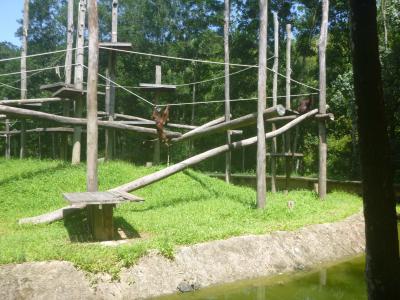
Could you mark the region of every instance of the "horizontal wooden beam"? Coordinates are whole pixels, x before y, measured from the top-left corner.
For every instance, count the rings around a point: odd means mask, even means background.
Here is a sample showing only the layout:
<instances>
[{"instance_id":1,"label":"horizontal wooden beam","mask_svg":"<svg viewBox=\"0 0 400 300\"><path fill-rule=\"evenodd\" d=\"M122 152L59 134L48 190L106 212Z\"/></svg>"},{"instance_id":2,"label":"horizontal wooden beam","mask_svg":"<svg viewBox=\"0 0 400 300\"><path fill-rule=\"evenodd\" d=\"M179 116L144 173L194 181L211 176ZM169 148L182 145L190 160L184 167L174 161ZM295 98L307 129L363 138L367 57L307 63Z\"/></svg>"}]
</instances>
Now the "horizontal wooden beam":
<instances>
[{"instance_id":1,"label":"horizontal wooden beam","mask_svg":"<svg viewBox=\"0 0 400 300\"><path fill-rule=\"evenodd\" d=\"M144 199L128 193L120 192L112 192L107 191L103 192L91 192L69 193L64 193L63 196L70 204L77 205L94 205L117 204L125 202L139 202L144 201Z\"/></svg>"},{"instance_id":2,"label":"horizontal wooden beam","mask_svg":"<svg viewBox=\"0 0 400 300\"><path fill-rule=\"evenodd\" d=\"M20 105L39 104L51 102L57 102L64 101L64 100L58 97L54 97L50 98L45 98L27 99L7 100L0 100L0 105Z\"/></svg>"},{"instance_id":3,"label":"horizontal wooden beam","mask_svg":"<svg viewBox=\"0 0 400 300\"><path fill-rule=\"evenodd\" d=\"M31 129L24 131L27 133L35 133L48 132L73 133L74 131L74 129L73 128L65 127L53 127L49 128L39 128ZM0 131L0 134L10 134L12 135L19 134L22 132L19 130L13 130L8 132L4 131Z\"/></svg>"},{"instance_id":4,"label":"horizontal wooden beam","mask_svg":"<svg viewBox=\"0 0 400 300\"><path fill-rule=\"evenodd\" d=\"M200 129L196 129L188 132L182 135L181 137L172 139L172 142L178 142L194 138L198 138L202 136L239 128L242 128L256 123L257 119L257 113L252 113L217 125L205 128ZM272 118L278 116L283 116L285 113L285 108L281 105L277 105L277 106L269 108L264 111L264 118Z\"/></svg>"},{"instance_id":5,"label":"horizontal wooden beam","mask_svg":"<svg viewBox=\"0 0 400 300\"><path fill-rule=\"evenodd\" d=\"M4 113L22 118L30 118L43 119L60 123L64 124L75 125L79 125L86 126L87 122L86 119L61 116L56 115L47 113L24 109L1 105L0 106L0 113ZM98 124L101 127L112 128L136 132L146 134L153 136L158 136L157 130L152 128L148 128L128 125L116 123L112 121L100 121L99 119ZM165 131L166 137L172 138L181 136L179 132Z\"/></svg>"}]
</instances>

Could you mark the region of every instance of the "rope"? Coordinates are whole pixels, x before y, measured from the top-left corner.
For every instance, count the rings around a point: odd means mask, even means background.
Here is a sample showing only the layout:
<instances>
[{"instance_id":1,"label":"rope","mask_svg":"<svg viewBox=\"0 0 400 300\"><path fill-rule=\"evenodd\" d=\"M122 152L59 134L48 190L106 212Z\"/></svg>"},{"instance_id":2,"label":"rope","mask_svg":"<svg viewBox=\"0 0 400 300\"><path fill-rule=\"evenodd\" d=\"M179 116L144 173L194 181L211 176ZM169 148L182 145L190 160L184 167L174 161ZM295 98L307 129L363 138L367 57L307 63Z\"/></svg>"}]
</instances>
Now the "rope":
<instances>
[{"instance_id":1,"label":"rope","mask_svg":"<svg viewBox=\"0 0 400 300\"><path fill-rule=\"evenodd\" d=\"M206 60L192 59L173 56L169 56L142 52L127 50L110 48L106 47L99 47L102 49L120 52L135 54L154 57L172 59L185 61L196 62L214 64L222 65L226 65L228 63L223 62L219 62ZM320 90L316 88L303 83L291 78L289 79L293 82L314 90L318 91ZM243 67L258 68L258 65L250 65L229 63L230 66ZM267 70L272 71L270 72L276 73L280 76L287 79L286 75L280 73L275 71L272 69L267 67ZM273 56L267 59L268 60L275 58L275 56Z\"/></svg>"},{"instance_id":2,"label":"rope","mask_svg":"<svg viewBox=\"0 0 400 300\"><path fill-rule=\"evenodd\" d=\"M64 68L67 66L63 65L56 65L58 66L48 67L37 69L29 70L25 71L26 73L35 72L43 71L48 70L60 68ZM22 71L17 71L19 72L15 72L0 74L0 77L2 77L16 75L23 73ZM71 64L71 66L74 66L79 64Z\"/></svg>"},{"instance_id":3,"label":"rope","mask_svg":"<svg viewBox=\"0 0 400 300\"><path fill-rule=\"evenodd\" d=\"M179 87L194 85L209 82L218 80L223 78L232 76L240 73L253 68L254 67L247 67L249 68L242 69L236 72L230 73L227 75L225 75L209 79L195 82L180 84L174 86Z\"/></svg>"},{"instance_id":4,"label":"rope","mask_svg":"<svg viewBox=\"0 0 400 300\"><path fill-rule=\"evenodd\" d=\"M158 105L157 106L163 107L168 105L171 106L175 106L192 105L205 104L218 103L222 103L226 101L225 99L223 100L218 100L204 101L194 102L174 103ZM258 100L257 96L252 98L244 98L234 99L230 99L229 102L236 102L245 101ZM308 93L306 94L299 94L291 95L291 97L299 97L317 94L319 93ZM284 98L287 96L285 95L281 96L278 96L278 98ZM271 99L274 97L270 96L265 98L269 99Z\"/></svg>"},{"instance_id":5,"label":"rope","mask_svg":"<svg viewBox=\"0 0 400 300\"><path fill-rule=\"evenodd\" d=\"M56 53L65 52L69 50L65 49L61 49L63 50L57 50L48 52L33 54L24 56L27 58L37 57L41 56L50 55ZM15 60L19 60L23 57L21 56L17 56L19 57L15 57L0 59L0 62L3 62ZM85 46L80 48L79 47L75 48L70 49L72 50L83 49L88 47L89 46Z\"/></svg>"},{"instance_id":6,"label":"rope","mask_svg":"<svg viewBox=\"0 0 400 300\"><path fill-rule=\"evenodd\" d=\"M122 86L115 82L111 80L105 76L99 73L98 72L98 76L99 76L104 79L108 81L116 86L121 88L127 92L135 96L153 107L156 106L153 103L139 95ZM82 66L88 70L88 67L86 65L82 65Z\"/></svg>"},{"instance_id":7,"label":"rope","mask_svg":"<svg viewBox=\"0 0 400 300\"><path fill-rule=\"evenodd\" d=\"M23 89L15 87L12 86L4 83L0 82L0 85L11 89L22 91Z\"/></svg>"}]
</instances>

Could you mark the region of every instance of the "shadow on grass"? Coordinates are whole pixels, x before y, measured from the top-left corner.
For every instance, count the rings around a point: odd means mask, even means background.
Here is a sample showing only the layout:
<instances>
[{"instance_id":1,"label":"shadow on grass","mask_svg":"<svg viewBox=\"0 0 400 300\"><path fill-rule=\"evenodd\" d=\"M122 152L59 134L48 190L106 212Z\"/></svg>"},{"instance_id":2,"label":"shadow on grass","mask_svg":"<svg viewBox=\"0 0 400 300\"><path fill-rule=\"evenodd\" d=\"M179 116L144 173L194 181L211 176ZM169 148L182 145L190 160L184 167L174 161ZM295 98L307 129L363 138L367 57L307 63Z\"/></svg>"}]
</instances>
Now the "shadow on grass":
<instances>
[{"instance_id":1,"label":"shadow on grass","mask_svg":"<svg viewBox=\"0 0 400 300\"><path fill-rule=\"evenodd\" d=\"M34 171L29 171L24 173L20 175L11 176L11 177L1 180L0 181L0 185L4 185L13 182L26 179L31 178L38 176L42 174L52 174L56 173L56 172L67 168L71 166L64 164L60 164L56 166L55 167L42 169Z\"/></svg>"},{"instance_id":2,"label":"shadow on grass","mask_svg":"<svg viewBox=\"0 0 400 300\"><path fill-rule=\"evenodd\" d=\"M89 230L89 226L86 209L82 209L64 217L64 224L66 228L71 242L76 243L91 242L95 242ZM128 239L141 238L141 236L138 231L129 224L124 218L120 217L114 217L114 239L115 241Z\"/></svg>"}]
</instances>

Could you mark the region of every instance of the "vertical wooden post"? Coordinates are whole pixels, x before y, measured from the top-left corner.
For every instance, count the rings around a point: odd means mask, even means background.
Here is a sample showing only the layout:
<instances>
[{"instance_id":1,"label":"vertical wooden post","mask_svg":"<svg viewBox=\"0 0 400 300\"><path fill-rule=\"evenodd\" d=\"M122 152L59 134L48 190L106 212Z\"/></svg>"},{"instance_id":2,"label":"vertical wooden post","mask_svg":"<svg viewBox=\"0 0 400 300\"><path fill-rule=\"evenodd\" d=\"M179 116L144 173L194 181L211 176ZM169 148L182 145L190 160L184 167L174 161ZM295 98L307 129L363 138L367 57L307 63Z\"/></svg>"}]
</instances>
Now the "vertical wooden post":
<instances>
[{"instance_id":1,"label":"vertical wooden post","mask_svg":"<svg viewBox=\"0 0 400 300\"><path fill-rule=\"evenodd\" d=\"M26 61L26 57L28 49L28 43L27 38L28 40L29 20L29 0L24 1L23 24L22 44L21 67L21 99L27 99L27 80L26 67L27 69ZM25 155L25 149L26 137L25 139L26 133L25 134L26 126L26 121L21 119L20 149L20 159L23 159Z\"/></svg>"},{"instance_id":2,"label":"vertical wooden post","mask_svg":"<svg viewBox=\"0 0 400 300\"><path fill-rule=\"evenodd\" d=\"M319 97L319 114L326 114L326 48L327 44L328 24L329 0L322 0L322 20L320 37L319 44L319 90L320 88ZM325 121L321 120L318 125L319 129L319 170L318 191L320 199L324 199L326 195L327 191L327 149L326 130L326 126Z\"/></svg>"},{"instance_id":3,"label":"vertical wooden post","mask_svg":"<svg viewBox=\"0 0 400 300\"><path fill-rule=\"evenodd\" d=\"M226 122L230 121L230 75L229 77L230 69L230 64L229 39L230 17L230 0L225 0L224 21L224 45L225 79L224 91L225 95L225 120ZM226 152L225 171L225 181L230 184L231 178L231 151ZM229 129L227 132L227 144L231 144L231 134Z\"/></svg>"},{"instance_id":4,"label":"vertical wooden post","mask_svg":"<svg viewBox=\"0 0 400 300\"><path fill-rule=\"evenodd\" d=\"M191 117L191 125L194 125L195 121L195 111L196 93L196 85L193 85L192 92L192 100ZM192 155L194 150L194 142L195 141L191 140L189 142L189 151L190 155Z\"/></svg>"},{"instance_id":5,"label":"vertical wooden post","mask_svg":"<svg viewBox=\"0 0 400 300\"><path fill-rule=\"evenodd\" d=\"M266 107L266 86L267 74L266 70L267 50L267 41L268 1L266 0L259 0L260 16L259 49L258 88L258 100L257 123L257 208L261 209L265 208L266 196L266 148L265 133L263 112Z\"/></svg>"},{"instance_id":6,"label":"vertical wooden post","mask_svg":"<svg viewBox=\"0 0 400 300\"><path fill-rule=\"evenodd\" d=\"M287 24L286 27L287 36L286 59L286 100L285 105L286 109L291 109L291 41L292 37L291 30L291 24ZM285 156L285 171L286 175L285 186L285 191L288 191L290 175L291 175L291 157ZM291 150L291 141L290 130L285 135L285 152L290 154Z\"/></svg>"},{"instance_id":7,"label":"vertical wooden post","mask_svg":"<svg viewBox=\"0 0 400 300\"><path fill-rule=\"evenodd\" d=\"M153 163L155 165L159 165L160 163L160 143L159 139L157 139L154 144L154 148ZM157 84L161 84L162 80L162 74L161 65L157 65L156 67L155 82ZM155 105L158 105L159 99L159 94L157 91L155 94Z\"/></svg>"},{"instance_id":8,"label":"vertical wooden post","mask_svg":"<svg viewBox=\"0 0 400 300\"><path fill-rule=\"evenodd\" d=\"M273 106L276 106L278 103L277 99L278 87L278 82L279 60L279 24L278 17L276 12L273 13L274 21L274 63L273 68L274 72L273 77ZM271 155L271 192L276 193L276 157ZM275 136L272 140L272 146L271 153L273 154L277 152L277 140ZM276 124L272 122L272 131L276 130Z\"/></svg>"},{"instance_id":9,"label":"vertical wooden post","mask_svg":"<svg viewBox=\"0 0 400 300\"><path fill-rule=\"evenodd\" d=\"M10 123L9 119L6 119L5 122L6 140L5 157L7 160L11 158L11 142L10 127Z\"/></svg>"},{"instance_id":10,"label":"vertical wooden post","mask_svg":"<svg viewBox=\"0 0 400 300\"><path fill-rule=\"evenodd\" d=\"M73 49L74 25L74 0L68 0L67 26L67 49L65 61L65 83L68 85L72 83L72 70L73 52L72 47ZM68 153L68 134L62 134L61 139L60 152L62 160L66 160ZM69 116L70 104L69 100L62 103L63 107L63 116Z\"/></svg>"},{"instance_id":11,"label":"vertical wooden post","mask_svg":"<svg viewBox=\"0 0 400 300\"><path fill-rule=\"evenodd\" d=\"M109 51L108 62L109 77L110 81L106 84L108 84L110 89L106 90L108 100L106 104L106 113L107 111L109 121L113 121L115 112L115 93L116 89L114 84L116 76L116 51ZM106 136L106 147L105 156L106 160L110 160L114 158L115 140L115 130L111 129L107 129L105 132ZM111 43L117 43L118 39L118 0L112 0L112 18Z\"/></svg>"},{"instance_id":12,"label":"vertical wooden post","mask_svg":"<svg viewBox=\"0 0 400 300\"><path fill-rule=\"evenodd\" d=\"M77 47L75 61L76 64L75 69L74 80L75 88L83 90L83 78L84 48L83 50L84 44L85 18L86 16L86 0L80 0L79 4L78 21L77 39L76 46ZM72 160L72 164L79 164L81 160L81 138L82 130L81 126L75 126L74 129L73 139ZM75 117L80 118L82 117L83 109L83 99L81 98L79 99L75 99L75 106L74 110Z\"/></svg>"},{"instance_id":13,"label":"vertical wooden post","mask_svg":"<svg viewBox=\"0 0 400 300\"><path fill-rule=\"evenodd\" d=\"M98 154L98 135L97 112L97 91L99 48L99 31L97 5L97 0L88 0L88 17L89 39L89 51L88 74L87 97L87 192L96 192L98 189L97 166ZM93 238L97 240L108 240L113 238L113 205L104 205L100 207L97 205L89 205L88 210L89 222Z\"/></svg>"}]
</instances>

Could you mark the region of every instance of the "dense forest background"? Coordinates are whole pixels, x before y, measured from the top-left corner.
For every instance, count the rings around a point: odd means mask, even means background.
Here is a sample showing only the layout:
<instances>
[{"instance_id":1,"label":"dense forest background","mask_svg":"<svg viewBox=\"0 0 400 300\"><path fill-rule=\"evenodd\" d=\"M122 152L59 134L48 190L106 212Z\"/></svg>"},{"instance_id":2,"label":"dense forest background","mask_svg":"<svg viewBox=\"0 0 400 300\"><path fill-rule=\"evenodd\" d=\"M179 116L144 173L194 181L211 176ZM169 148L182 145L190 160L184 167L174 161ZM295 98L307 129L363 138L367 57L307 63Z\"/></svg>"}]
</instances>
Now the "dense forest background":
<instances>
[{"instance_id":1,"label":"dense forest background","mask_svg":"<svg viewBox=\"0 0 400 300\"><path fill-rule=\"evenodd\" d=\"M135 51L218 61L223 61L223 0L192 1L170 0L120 0L118 40L132 43ZM327 55L327 101L337 120L328 124L328 177L339 179L360 179L360 170L352 71L348 0L330 0L329 35ZM292 78L318 88L318 41L321 19L321 2L306 0L299 1L271 0L269 5L268 58L273 56L273 23L272 12L277 12L280 24L279 41L280 46L279 71L285 73L286 24L292 24L294 39L292 43ZM380 48L388 127L392 149L396 182L400 181L400 49L400 0L382 0L379 4ZM155 58L132 54L122 54L118 55L117 82L122 85L135 87L144 82L151 83L155 81L155 66L161 64L163 72L163 83L182 84L223 76L223 66ZM66 48L67 15L66 0L30 0L29 54ZM231 63L257 64L258 52L258 1L232 0L230 37ZM302 175L312 175L318 172L318 130L316 122L311 121L300 126L297 136L294 131L292 137L297 139L298 151L305 154L293 170ZM152 160L153 144L147 137L119 131L117 135L117 158L141 164ZM200 125L224 114L224 103L204 104L171 107L171 119L174 123L180 123ZM58 158L58 151L53 151L53 145L58 145L62 135L46 133L34 133L27 136L27 155L45 158ZM214 135L188 143L173 145L169 150L172 162L177 162L192 154L201 152L224 143L224 135ZM257 70L252 68L231 76L231 99L257 97ZM152 108L127 92L117 88L116 112L150 118ZM57 82L63 79L62 68L58 75L54 70L31 75L28 82L28 98L50 96L38 89L41 84ZM224 79L196 85L196 101L224 100ZM235 151L232 156L234 172L251 172L255 171L256 147ZM101 41L110 41L111 21L111 0L99 0ZM160 103L179 103L192 101L193 85L178 87L174 94L163 94L160 99ZM64 64L65 54L59 53L54 55L28 59L28 69L33 69ZM257 101L239 101L231 104L233 118L256 111ZM224 171L225 157L221 156L202 163L198 168L209 171ZM20 49L10 43L0 43L0 58L20 56ZM19 90L0 86L0 98L19 99ZM0 73L19 71L19 61L0 63ZM19 87L19 75L12 77L2 77L0 82ZM292 94L310 93L315 91L292 83ZM61 104L46 104L42 110L61 114ZM244 136L234 136L233 141L256 135L256 127L244 129ZM104 74L107 63L107 52L101 51L100 73ZM53 126L44 121L28 121L28 128ZM279 95L285 95L285 78L279 77ZM132 88L135 93L152 100L154 95ZM272 73L268 72L268 97L272 94ZM14 156L18 155L19 137L13 139ZM100 157L104 151L104 134L100 131ZM167 149L162 147L162 160L166 163ZM20 123L14 119L12 129L20 129ZM99 110L104 110L104 99L100 97ZM292 107L296 108L300 98L293 98ZM0 152L4 152L3 138L0 143ZM239 67L231 67L231 72L240 71ZM283 173L283 160L278 169ZM75 20L77 16L78 0L75 9ZM278 98L279 103L284 104L284 98ZM269 60L268 65L272 68L273 60ZM85 136L83 142L83 153L85 146Z\"/></svg>"}]
</instances>

